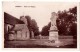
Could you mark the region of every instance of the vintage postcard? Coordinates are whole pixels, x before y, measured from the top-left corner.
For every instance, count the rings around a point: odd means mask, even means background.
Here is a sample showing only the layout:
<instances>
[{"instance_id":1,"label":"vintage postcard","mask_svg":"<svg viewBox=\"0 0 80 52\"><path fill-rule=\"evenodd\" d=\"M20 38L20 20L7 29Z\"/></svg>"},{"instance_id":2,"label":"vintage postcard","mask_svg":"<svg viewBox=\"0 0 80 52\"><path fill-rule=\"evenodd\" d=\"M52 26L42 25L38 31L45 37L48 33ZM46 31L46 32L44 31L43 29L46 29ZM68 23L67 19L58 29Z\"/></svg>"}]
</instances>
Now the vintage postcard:
<instances>
[{"instance_id":1,"label":"vintage postcard","mask_svg":"<svg viewBox=\"0 0 80 52\"><path fill-rule=\"evenodd\" d=\"M7 1L3 1L2 4L3 11L4 25L4 48L77 48L77 3L75 2L26 2L12 1L14 2Z\"/></svg>"}]
</instances>

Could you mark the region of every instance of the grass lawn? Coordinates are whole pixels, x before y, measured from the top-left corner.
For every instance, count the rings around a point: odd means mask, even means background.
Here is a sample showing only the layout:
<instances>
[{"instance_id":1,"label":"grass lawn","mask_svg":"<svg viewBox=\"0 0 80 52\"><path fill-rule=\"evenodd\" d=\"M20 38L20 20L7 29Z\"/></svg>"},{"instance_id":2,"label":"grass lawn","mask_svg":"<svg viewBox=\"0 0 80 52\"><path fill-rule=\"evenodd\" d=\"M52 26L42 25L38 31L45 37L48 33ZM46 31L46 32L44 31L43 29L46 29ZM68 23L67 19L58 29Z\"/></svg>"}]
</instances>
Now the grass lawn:
<instances>
[{"instance_id":1,"label":"grass lawn","mask_svg":"<svg viewBox=\"0 0 80 52\"><path fill-rule=\"evenodd\" d=\"M45 40L41 39L43 40L37 39L33 39L35 40L31 40L21 41L5 41L4 44L4 48L76 48L77 46L73 41L73 39L62 39L58 40L61 42L57 44L53 43L55 42L50 42L49 40L43 39ZM59 47L57 47L55 46L59 45Z\"/></svg>"}]
</instances>

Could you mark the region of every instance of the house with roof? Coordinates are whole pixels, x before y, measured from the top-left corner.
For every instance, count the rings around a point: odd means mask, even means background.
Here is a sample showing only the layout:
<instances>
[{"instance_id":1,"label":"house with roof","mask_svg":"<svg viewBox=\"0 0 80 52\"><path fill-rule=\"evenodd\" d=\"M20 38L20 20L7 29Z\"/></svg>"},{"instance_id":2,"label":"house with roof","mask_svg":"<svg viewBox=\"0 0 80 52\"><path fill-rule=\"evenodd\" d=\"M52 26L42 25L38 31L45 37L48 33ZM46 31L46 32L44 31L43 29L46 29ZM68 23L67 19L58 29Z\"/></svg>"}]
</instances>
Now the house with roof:
<instances>
[{"instance_id":1,"label":"house with roof","mask_svg":"<svg viewBox=\"0 0 80 52\"><path fill-rule=\"evenodd\" d=\"M7 40L25 40L30 39L30 35L29 28L27 26L27 19L26 21L25 17L20 18L22 19L17 19L17 18L5 12L4 13L4 39Z\"/></svg>"}]
</instances>

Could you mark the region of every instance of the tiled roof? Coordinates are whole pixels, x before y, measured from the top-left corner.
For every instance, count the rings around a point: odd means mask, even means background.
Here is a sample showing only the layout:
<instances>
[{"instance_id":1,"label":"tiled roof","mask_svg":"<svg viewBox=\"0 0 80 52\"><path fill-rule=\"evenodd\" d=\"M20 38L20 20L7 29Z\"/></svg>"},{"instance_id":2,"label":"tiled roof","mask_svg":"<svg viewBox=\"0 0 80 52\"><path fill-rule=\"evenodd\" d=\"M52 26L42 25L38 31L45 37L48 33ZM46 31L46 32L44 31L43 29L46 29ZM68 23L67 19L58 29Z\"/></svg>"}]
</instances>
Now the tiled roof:
<instances>
[{"instance_id":1,"label":"tiled roof","mask_svg":"<svg viewBox=\"0 0 80 52\"><path fill-rule=\"evenodd\" d=\"M5 12L4 13L4 23L15 25L16 24L24 24L24 22L11 15Z\"/></svg>"}]
</instances>

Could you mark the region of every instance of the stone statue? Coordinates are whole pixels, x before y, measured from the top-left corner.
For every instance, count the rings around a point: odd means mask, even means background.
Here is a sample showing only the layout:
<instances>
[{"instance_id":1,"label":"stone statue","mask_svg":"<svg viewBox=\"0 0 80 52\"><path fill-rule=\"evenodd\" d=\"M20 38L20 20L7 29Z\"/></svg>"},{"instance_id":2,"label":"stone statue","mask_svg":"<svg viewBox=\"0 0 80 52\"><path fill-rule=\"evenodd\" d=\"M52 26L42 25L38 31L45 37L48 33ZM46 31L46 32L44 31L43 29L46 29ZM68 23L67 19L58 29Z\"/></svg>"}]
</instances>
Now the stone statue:
<instances>
[{"instance_id":1,"label":"stone statue","mask_svg":"<svg viewBox=\"0 0 80 52\"><path fill-rule=\"evenodd\" d=\"M52 12L50 20L51 20L51 25L50 30L57 30L56 21L56 20L58 17L58 15L54 12Z\"/></svg>"}]
</instances>

